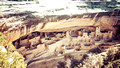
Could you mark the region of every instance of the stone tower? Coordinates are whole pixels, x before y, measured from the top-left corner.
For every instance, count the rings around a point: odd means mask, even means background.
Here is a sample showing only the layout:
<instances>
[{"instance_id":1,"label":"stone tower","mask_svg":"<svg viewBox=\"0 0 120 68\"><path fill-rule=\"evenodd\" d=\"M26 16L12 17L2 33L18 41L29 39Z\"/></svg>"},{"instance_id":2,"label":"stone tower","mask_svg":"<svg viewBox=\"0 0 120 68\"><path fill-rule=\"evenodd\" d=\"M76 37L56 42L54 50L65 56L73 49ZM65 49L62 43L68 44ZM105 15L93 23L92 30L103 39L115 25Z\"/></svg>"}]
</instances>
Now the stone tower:
<instances>
[{"instance_id":1,"label":"stone tower","mask_svg":"<svg viewBox=\"0 0 120 68\"><path fill-rule=\"evenodd\" d=\"M96 31L95 35L96 37L100 35L100 27L96 27Z\"/></svg>"}]
</instances>

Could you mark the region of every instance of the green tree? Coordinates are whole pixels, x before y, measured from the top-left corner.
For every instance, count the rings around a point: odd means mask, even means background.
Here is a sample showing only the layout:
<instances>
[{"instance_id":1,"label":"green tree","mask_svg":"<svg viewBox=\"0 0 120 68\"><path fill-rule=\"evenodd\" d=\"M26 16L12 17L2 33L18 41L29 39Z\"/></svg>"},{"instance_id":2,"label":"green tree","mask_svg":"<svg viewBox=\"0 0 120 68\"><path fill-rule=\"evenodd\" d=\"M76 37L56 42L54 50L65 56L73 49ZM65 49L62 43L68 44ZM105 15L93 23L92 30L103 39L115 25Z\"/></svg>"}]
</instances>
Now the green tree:
<instances>
[{"instance_id":1,"label":"green tree","mask_svg":"<svg viewBox=\"0 0 120 68\"><path fill-rule=\"evenodd\" d=\"M0 68L26 68L26 63L25 65L23 56L18 53L15 49L15 48L11 43L7 44L6 45L6 49L3 45L3 43L7 42L6 41L6 37L1 33L0 34Z\"/></svg>"}]
</instances>

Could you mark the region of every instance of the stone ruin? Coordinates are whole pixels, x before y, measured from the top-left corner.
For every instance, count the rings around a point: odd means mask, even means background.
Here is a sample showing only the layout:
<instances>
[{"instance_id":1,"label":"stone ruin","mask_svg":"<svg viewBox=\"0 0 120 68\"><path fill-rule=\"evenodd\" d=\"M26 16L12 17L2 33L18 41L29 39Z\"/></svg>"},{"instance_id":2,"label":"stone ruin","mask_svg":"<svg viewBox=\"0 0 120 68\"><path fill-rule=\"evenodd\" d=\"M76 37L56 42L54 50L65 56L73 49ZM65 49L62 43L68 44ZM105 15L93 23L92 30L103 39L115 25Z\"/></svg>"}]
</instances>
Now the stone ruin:
<instances>
[{"instance_id":1,"label":"stone ruin","mask_svg":"<svg viewBox=\"0 0 120 68\"><path fill-rule=\"evenodd\" d=\"M100 42L105 41L107 41L112 39L113 37L113 31L108 31L103 33L100 31L100 27L96 27L96 30L94 31L86 30L82 29L69 31L61 32L34 32L30 34L26 35L22 37L17 40L13 41L14 46L18 49L23 46L25 46L27 48L35 48L38 46L36 45L42 44L40 45L44 44L45 48L48 48L46 49L50 50L50 47L49 46L59 41L65 39L63 40L67 42L63 43L65 42L61 43L59 44L61 44L60 47L62 48L60 48L61 50L65 49L63 50L75 49L80 50L81 45L89 46L94 45L95 45L95 41L102 41ZM56 46L55 50L56 52L56 48L57 48ZM53 46L54 47L57 45Z\"/></svg>"},{"instance_id":2,"label":"stone ruin","mask_svg":"<svg viewBox=\"0 0 120 68\"><path fill-rule=\"evenodd\" d=\"M66 16L68 15L58 16L47 16L43 18L32 16L24 16L24 14L21 16L11 15L13 16L11 17L15 17L15 20L10 20L9 18L12 16L2 16L0 17L1 19L5 18L8 22L7 22L6 22L2 20L3 24L1 24L1 29L0 27L1 32L5 34L7 38L7 42L12 42L18 52L20 52L24 57L28 59L28 61L32 59L37 57L42 58L48 56L54 55L55 56L63 55L69 53L82 51L80 50L86 47L92 48L92 46L97 46L99 42L100 43L104 43L110 41L112 42L119 32L120 30L119 25L120 27L120 21L119 14L116 14L116 12L101 12L99 13L91 13L80 15ZM33 58L29 57L29 52L31 52L30 56L32 55L32 57ZM19 23L18 21L21 21L22 19L22 24L21 22ZM18 23L13 23L12 22L16 22ZM10 22L11 22L11 23L7 23ZM8 24L10 25L7 25Z\"/></svg>"}]
</instances>

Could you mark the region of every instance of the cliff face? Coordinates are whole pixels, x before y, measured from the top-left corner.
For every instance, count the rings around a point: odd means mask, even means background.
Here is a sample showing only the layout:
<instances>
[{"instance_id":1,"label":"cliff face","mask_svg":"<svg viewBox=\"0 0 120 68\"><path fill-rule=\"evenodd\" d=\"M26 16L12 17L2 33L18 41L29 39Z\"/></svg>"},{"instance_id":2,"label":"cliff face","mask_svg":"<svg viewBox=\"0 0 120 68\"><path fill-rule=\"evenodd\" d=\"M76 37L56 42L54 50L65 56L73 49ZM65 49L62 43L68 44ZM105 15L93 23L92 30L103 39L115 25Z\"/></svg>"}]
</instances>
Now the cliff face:
<instances>
[{"instance_id":1,"label":"cliff face","mask_svg":"<svg viewBox=\"0 0 120 68\"><path fill-rule=\"evenodd\" d=\"M92 13L80 15L74 15L70 16L66 15L57 16L59 15L49 16L43 16L45 17L35 16L31 14L33 13L27 14L29 13L20 13L4 15L0 17L0 31L5 34L7 38L7 42L12 42L13 44L16 48L16 50L24 56L26 57L26 62L28 62L28 65L31 64L38 58L40 58L41 61L43 57L44 58L51 56L57 56L73 52L78 52L83 50L81 49L86 49L85 52L86 52L90 49L96 47L100 44L104 43L104 41L110 41L114 37L117 32L118 34L117 29L119 32L120 20L118 13L116 16L116 12L102 12L100 13ZM39 62L42 63L42 61ZM34 63L33 64L34 66Z\"/></svg>"},{"instance_id":2,"label":"cliff face","mask_svg":"<svg viewBox=\"0 0 120 68\"><path fill-rule=\"evenodd\" d=\"M39 32L55 32L71 30L75 30L74 26L75 27L79 27L77 28L76 29L82 28L80 27L84 28L90 26L94 27L99 26L104 30L114 30L115 28L113 26L118 24L120 22L119 19L120 21L119 15L114 12L107 12L95 13L79 15L67 16L69 15L55 16L56 15L52 16L46 16L42 18L42 17L32 15L32 13L28 13L27 12L23 13L17 13L4 15L0 17L0 31L3 33L7 36L7 40L10 42L11 42L23 36L31 33L32 32L38 31Z\"/></svg>"}]
</instances>

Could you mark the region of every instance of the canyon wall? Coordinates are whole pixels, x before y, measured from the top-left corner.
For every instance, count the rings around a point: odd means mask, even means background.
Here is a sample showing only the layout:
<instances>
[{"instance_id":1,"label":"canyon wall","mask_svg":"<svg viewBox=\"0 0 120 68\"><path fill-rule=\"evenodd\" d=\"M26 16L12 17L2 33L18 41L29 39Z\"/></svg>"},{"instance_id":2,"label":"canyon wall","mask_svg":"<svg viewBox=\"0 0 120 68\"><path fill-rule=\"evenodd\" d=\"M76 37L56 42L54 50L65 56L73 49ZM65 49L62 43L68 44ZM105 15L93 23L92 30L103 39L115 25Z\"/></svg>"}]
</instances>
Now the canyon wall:
<instances>
[{"instance_id":1,"label":"canyon wall","mask_svg":"<svg viewBox=\"0 0 120 68\"><path fill-rule=\"evenodd\" d=\"M18 39L19 38L23 36L31 33L32 32L37 32L35 31L42 32L53 32L66 31L78 29L83 28L90 27L88 26L93 27L100 26L101 28L101 30L115 30L115 27L112 27L118 24L120 19L119 20L118 14L115 14L118 12L102 12L100 13L95 13L79 15L75 15L71 16L71 17L67 15L59 16L47 16L43 18L37 17L38 16L26 15L25 13L15 14L11 14L4 16L1 17L2 21L1 28L0 30L6 35L7 39L7 41L11 42ZM22 16L19 16L20 15ZM74 28L75 27L77 28Z\"/></svg>"}]
</instances>

